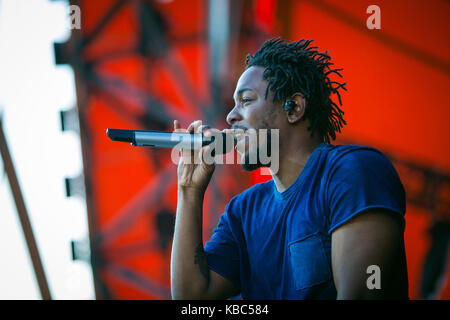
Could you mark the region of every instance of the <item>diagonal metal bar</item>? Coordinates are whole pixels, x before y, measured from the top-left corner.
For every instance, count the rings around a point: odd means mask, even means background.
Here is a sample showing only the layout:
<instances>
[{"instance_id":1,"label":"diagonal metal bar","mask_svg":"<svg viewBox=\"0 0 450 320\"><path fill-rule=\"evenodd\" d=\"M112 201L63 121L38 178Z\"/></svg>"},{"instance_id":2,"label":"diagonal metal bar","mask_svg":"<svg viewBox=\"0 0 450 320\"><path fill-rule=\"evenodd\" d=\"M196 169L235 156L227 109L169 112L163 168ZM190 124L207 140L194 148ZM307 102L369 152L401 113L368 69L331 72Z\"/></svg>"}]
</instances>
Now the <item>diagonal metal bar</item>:
<instances>
[{"instance_id":1,"label":"diagonal metal bar","mask_svg":"<svg viewBox=\"0 0 450 320\"><path fill-rule=\"evenodd\" d=\"M139 0L139 5L136 6L137 14L141 22L141 50L144 55L148 55L147 59L163 59L168 69L171 80L173 83L178 85L178 88L192 105L204 112L205 106L200 100L194 87L189 80L187 69L183 60L177 55L174 47L170 45L166 35L167 31L164 25L164 20L156 8L149 3L144 3Z\"/></svg>"},{"instance_id":2,"label":"diagonal metal bar","mask_svg":"<svg viewBox=\"0 0 450 320\"><path fill-rule=\"evenodd\" d=\"M0 152L3 160L4 166L15 202L19 218L26 242L41 295L44 300L52 300L44 269L34 235L25 204L20 186L9 150L3 128L3 121L1 116L0 119Z\"/></svg>"},{"instance_id":3,"label":"diagonal metal bar","mask_svg":"<svg viewBox=\"0 0 450 320\"><path fill-rule=\"evenodd\" d=\"M142 101L156 101L156 99L148 92L142 89L124 81L118 77L115 77L111 75L103 76L96 75L96 79L90 79L93 84L98 88L109 95L117 101L121 101L125 98L129 99L140 100L139 107L140 116L146 112L155 119L160 119L162 115L157 114L155 111L149 108L144 108ZM168 121L177 117L181 121L188 121L198 113L194 110L185 111L165 101L164 103L160 102L164 114L162 120ZM124 108L118 107L117 110L121 110ZM128 112L122 111L123 115ZM134 119L138 121L138 118Z\"/></svg>"},{"instance_id":4,"label":"diagonal metal bar","mask_svg":"<svg viewBox=\"0 0 450 320\"><path fill-rule=\"evenodd\" d=\"M167 187L175 173L175 169L173 164L169 163L164 169L160 171L155 178L150 181L142 190L121 209L113 217L103 228L96 240L102 247L105 246L118 236L125 230L140 216L145 213L146 208L153 206L155 202L159 201L165 192Z\"/></svg>"},{"instance_id":5,"label":"diagonal metal bar","mask_svg":"<svg viewBox=\"0 0 450 320\"><path fill-rule=\"evenodd\" d=\"M100 20L98 23L90 33L82 40L81 44L82 48L86 46L95 39L105 28L120 10L127 2L127 0L117 0L109 9Z\"/></svg>"},{"instance_id":6,"label":"diagonal metal bar","mask_svg":"<svg viewBox=\"0 0 450 320\"><path fill-rule=\"evenodd\" d=\"M165 61L169 69L172 81L175 79L183 93L191 103L195 107L200 110L201 115L205 113L205 102L198 98L197 94L193 86L189 80L187 69L183 60L173 52L166 55Z\"/></svg>"},{"instance_id":7,"label":"diagonal metal bar","mask_svg":"<svg viewBox=\"0 0 450 320\"><path fill-rule=\"evenodd\" d=\"M120 60L132 57L136 56L135 55L135 48L134 46L130 48L122 48L119 50L106 52L97 57L86 57L85 62L94 66L100 65L100 64L117 60Z\"/></svg>"},{"instance_id":8,"label":"diagonal metal bar","mask_svg":"<svg viewBox=\"0 0 450 320\"><path fill-rule=\"evenodd\" d=\"M171 295L169 289L164 285L151 280L148 276L139 273L135 270L132 270L126 267L110 262L105 268L106 271L115 276L120 280L133 287L145 293L165 299L170 299Z\"/></svg>"},{"instance_id":9,"label":"diagonal metal bar","mask_svg":"<svg viewBox=\"0 0 450 320\"><path fill-rule=\"evenodd\" d=\"M158 247L156 242L151 239L147 239L116 247L107 250L104 255L105 259L113 259L118 257L122 258L140 255L150 252L160 252L160 248Z\"/></svg>"}]
</instances>

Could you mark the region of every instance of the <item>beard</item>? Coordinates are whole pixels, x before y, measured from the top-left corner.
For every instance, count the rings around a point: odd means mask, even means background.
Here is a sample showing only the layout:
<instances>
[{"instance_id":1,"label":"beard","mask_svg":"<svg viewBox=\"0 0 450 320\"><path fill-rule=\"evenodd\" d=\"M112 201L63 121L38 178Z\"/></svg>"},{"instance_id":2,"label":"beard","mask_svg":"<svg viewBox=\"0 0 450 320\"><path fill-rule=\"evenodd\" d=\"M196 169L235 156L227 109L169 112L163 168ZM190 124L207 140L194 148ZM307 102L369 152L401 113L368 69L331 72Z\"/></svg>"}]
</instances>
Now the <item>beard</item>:
<instances>
[{"instance_id":1,"label":"beard","mask_svg":"<svg viewBox=\"0 0 450 320\"><path fill-rule=\"evenodd\" d=\"M271 167L271 162L267 163L261 162L261 148L265 148L267 157L271 160L271 131L267 129L265 142L262 147L258 144L256 148L249 147L249 150L245 152L241 159L242 159L241 164L242 169L249 172L256 170L263 167ZM256 157L256 162L255 160Z\"/></svg>"},{"instance_id":2,"label":"beard","mask_svg":"<svg viewBox=\"0 0 450 320\"><path fill-rule=\"evenodd\" d=\"M249 172L256 170L262 167L267 166L258 161L255 163L250 163L250 157L247 153L244 157L244 161L241 164L242 169Z\"/></svg>"}]
</instances>

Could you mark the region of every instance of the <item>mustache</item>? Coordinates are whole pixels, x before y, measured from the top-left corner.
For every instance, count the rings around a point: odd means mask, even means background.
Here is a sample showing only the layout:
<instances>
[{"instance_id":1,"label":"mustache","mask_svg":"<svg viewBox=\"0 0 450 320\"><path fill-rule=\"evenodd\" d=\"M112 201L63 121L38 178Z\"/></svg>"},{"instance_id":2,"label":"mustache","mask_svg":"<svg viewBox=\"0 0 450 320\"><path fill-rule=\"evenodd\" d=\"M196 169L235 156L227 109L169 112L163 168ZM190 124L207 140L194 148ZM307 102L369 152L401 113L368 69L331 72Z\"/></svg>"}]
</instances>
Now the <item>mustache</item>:
<instances>
[{"instance_id":1,"label":"mustache","mask_svg":"<svg viewBox=\"0 0 450 320\"><path fill-rule=\"evenodd\" d=\"M249 129L242 126L236 125L232 125L231 128L231 130L243 130L245 132Z\"/></svg>"}]
</instances>

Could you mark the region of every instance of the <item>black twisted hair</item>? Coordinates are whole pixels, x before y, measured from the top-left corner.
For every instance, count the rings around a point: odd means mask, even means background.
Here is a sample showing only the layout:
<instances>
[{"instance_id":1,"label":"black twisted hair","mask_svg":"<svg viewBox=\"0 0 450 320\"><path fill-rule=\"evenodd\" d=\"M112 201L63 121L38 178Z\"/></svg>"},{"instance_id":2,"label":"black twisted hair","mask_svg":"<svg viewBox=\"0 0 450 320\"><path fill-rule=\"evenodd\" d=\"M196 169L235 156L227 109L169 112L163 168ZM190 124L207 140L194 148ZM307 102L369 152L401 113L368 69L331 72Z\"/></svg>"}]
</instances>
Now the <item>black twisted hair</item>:
<instances>
[{"instance_id":1,"label":"black twisted hair","mask_svg":"<svg viewBox=\"0 0 450 320\"><path fill-rule=\"evenodd\" d=\"M263 77L268 83L265 98L267 98L269 88L274 94L274 101L285 101L298 91L305 97L306 107L304 119L309 119L311 136L317 133L325 142L330 143L330 139L335 140L337 134L346 123L343 117L344 113L331 98L331 94L336 94L340 105L342 105L340 89L347 90L345 87L346 83L341 83L331 80L329 76L335 74L342 78L340 72L344 69L331 69L333 63L329 62L331 58L326 52L322 53L317 50L318 48L310 45L313 40L301 40L289 43L279 38L267 40L254 55L248 54L245 62L247 69L253 66L259 66L265 68Z\"/></svg>"}]
</instances>

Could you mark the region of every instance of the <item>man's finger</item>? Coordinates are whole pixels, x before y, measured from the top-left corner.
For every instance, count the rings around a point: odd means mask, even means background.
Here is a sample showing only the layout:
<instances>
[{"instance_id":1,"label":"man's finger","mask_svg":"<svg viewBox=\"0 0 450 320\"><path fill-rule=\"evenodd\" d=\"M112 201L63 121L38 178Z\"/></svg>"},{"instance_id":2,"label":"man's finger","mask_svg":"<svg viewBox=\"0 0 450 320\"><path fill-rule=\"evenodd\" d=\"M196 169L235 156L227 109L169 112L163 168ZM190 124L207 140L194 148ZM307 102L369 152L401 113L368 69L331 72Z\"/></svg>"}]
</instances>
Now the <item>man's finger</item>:
<instances>
[{"instance_id":1,"label":"man's finger","mask_svg":"<svg viewBox=\"0 0 450 320\"><path fill-rule=\"evenodd\" d=\"M208 125L201 125L199 128L199 132L201 132L201 133L206 131L210 129L210 126Z\"/></svg>"},{"instance_id":2,"label":"man's finger","mask_svg":"<svg viewBox=\"0 0 450 320\"><path fill-rule=\"evenodd\" d=\"M206 138L210 138L211 137L215 134L217 135L217 134L221 133L221 131L217 129L207 127L209 128L206 129L202 132L204 137Z\"/></svg>"},{"instance_id":3,"label":"man's finger","mask_svg":"<svg viewBox=\"0 0 450 320\"><path fill-rule=\"evenodd\" d=\"M201 132L200 129L202 126L202 121L200 120L198 120L194 122L194 133L199 133Z\"/></svg>"},{"instance_id":4,"label":"man's finger","mask_svg":"<svg viewBox=\"0 0 450 320\"><path fill-rule=\"evenodd\" d=\"M178 120L174 120L173 124L174 126L174 131L175 131L180 128L180 124Z\"/></svg>"},{"instance_id":5,"label":"man's finger","mask_svg":"<svg viewBox=\"0 0 450 320\"><path fill-rule=\"evenodd\" d=\"M192 122L187 129L186 132L190 133L194 133L196 128L201 125L201 120L197 120L193 122Z\"/></svg>"}]
</instances>

